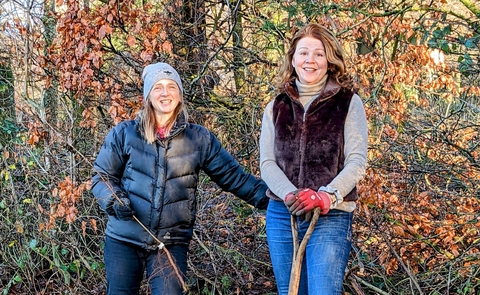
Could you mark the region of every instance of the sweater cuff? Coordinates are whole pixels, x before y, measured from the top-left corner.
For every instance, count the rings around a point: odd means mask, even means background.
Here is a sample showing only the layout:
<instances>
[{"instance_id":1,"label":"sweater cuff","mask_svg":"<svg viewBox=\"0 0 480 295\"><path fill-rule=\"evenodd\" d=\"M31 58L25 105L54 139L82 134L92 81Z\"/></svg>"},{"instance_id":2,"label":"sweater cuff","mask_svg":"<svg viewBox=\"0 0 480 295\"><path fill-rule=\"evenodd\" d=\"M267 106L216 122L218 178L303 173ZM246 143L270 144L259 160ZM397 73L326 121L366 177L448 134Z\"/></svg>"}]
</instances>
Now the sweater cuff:
<instances>
[{"instance_id":1,"label":"sweater cuff","mask_svg":"<svg viewBox=\"0 0 480 295\"><path fill-rule=\"evenodd\" d=\"M330 209L332 209L336 208L338 204L340 204L343 200L343 198L338 190L332 187L327 185L328 186L321 186L318 190L318 191L322 191L332 195L334 200L332 201Z\"/></svg>"}]
</instances>

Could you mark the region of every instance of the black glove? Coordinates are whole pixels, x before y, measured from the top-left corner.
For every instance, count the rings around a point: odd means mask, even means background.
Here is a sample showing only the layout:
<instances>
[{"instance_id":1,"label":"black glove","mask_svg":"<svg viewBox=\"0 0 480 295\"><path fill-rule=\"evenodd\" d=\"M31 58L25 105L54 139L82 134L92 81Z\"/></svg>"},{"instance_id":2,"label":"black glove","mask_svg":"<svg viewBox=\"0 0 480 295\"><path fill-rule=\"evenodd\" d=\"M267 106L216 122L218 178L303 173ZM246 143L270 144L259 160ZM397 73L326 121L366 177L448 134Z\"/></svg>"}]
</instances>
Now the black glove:
<instances>
[{"instance_id":1,"label":"black glove","mask_svg":"<svg viewBox=\"0 0 480 295\"><path fill-rule=\"evenodd\" d=\"M131 204L129 199L124 191L118 191L112 196L112 200L109 206L107 206L106 211L107 214L115 217L121 220L131 220L133 215L135 214L135 211L131 208Z\"/></svg>"},{"instance_id":2,"label":"black glove","mask_svg":"<svg viewBox=\"0 0 480 295\"><path fill-rule=\"evenodd\" d=\"M127 197L123 197L119 199L121 200L115 199L113 206L113 208L115 212L116 217L121 220L131 220L135 212L131 207L130 198L129 200Z\"/></svg>"}]
</instances>

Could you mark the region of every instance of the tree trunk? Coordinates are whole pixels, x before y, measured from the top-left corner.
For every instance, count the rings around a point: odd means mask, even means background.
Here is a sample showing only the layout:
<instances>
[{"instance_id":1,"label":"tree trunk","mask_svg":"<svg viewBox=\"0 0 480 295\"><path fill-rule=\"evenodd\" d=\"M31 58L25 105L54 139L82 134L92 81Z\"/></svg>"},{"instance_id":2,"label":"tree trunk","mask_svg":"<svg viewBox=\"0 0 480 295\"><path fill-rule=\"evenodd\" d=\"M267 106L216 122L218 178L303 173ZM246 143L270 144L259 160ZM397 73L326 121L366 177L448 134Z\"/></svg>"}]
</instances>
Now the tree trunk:
<instances>
[{"instance_id":1,"label":"tree trunk","mask_svg":"<svg viewBox=\"0 0 480 295\"><path fill-rule=\"evenodd\" d=\"M3 150L16 135L17 130L16 121L16 116L14 102L15 104L14 95L14 80L10 62L10 58L0 58L0 109L2 110L0 113L0 149Z\"/></svg>"},{"instance_id":2,"label":"tree trunk","mask_svg":"<svg viewBox=\"0 0 480 295\"><path fill-rule=\"evenodd\" d=\"M205 63L208 57L208 52L206 52L206 35L205 4L204 0L192 1L186 0L183 4L181 14L180 22L178 25L179 35L178 42L175 42L175 51L187 64L183 78L202 76L197 80L201 83L198 85L192 85L193 89L187 89L191 94L192 97L205 95L212 87L211 83L204 83L207 81L203 78L207 73L203 72Z\"/></svg>"},{"instance_id":3,"label":"tree trunk","mask_svg":"<svg viewBox=\"0 0 480 295\"><path fill-rule=\"evenodd\" d=\"M243 84L245 80L245 76L243 56L243 30L242 19L241 0L232 1L232 6L236 8L235 12L232 17L235 18L232 20L234 24L232 38L233 44L233 64L234 74L235 88L237 92L241 89Z\"/></svg>"},{"instance_id":4,"label":"tree trunk","mask_svg":"<svg viewBox=\"0 0 480 295\"><path fill-rule=\"evenodd\" d=\"M46 75L52 77L52 83L46 87L44 93L43 98L43 102L45 110L45 118L48 123L52 126L57 126L58 109L58 82L56 78L56 74L53 65L50 65L45 68ZM44 53L46 58L48 59L48 48L52 43L56 35L56 21L54 16L55 8L55 0L45 0L44 5L44 15L43 19L44 31L45 48Z\"/></svg>"}]
</instances>

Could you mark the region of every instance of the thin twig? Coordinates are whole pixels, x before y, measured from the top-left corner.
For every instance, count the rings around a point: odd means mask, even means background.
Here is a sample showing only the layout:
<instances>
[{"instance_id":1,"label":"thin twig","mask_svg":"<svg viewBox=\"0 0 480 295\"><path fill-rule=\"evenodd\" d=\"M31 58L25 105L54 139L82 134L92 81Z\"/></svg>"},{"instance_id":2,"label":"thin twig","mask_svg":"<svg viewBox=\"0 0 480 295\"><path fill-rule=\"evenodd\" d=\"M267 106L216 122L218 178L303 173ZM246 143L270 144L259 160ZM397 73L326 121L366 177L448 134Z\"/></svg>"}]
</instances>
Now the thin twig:
<instances>
[{"instance_id":1,"label":"thin twig","mask_svg":"<svg viewBox=\"0 0 480 295\"><path fill-rule=\"evenodd\" d=\"M351 279L352 288L356 291L358 295L365 295L365 293L362 288L361 288L356 280L354 279L356 279L355 277L352 281Z\"/></svg>"},{"instance_id":2,"label":"thin twig","mask_svg":"<svg viewBox=\"0 0 480 295\"><path fill-rule=\"evenodd\" d=\"M193 237L196 242L202 247L209 256L212 262L215 261L215 260L212 253L207 247L198 237L195 231L193 231ZM217 271L216 267L214 263L212 263L212 265L215 275L217 272Z\"/></svg>"},{"instance_id":3,"label":"thin twig","mask_svg":"<svg viewBox=\"0 0 480 295\"><path fill-rule=\"evenodd\" d=\"M188 291L187 290L185 283L181 274L177 266L170 253L162 242L154 235L150 232L136 216L133 216L133 219L137 221L152 238L158 243L158 247L159 251L162 250L165 252L170 263L180 283L184 292Z\"/></svg>"},{"instance_id":4,"label":"thin twig","mask_svg":"<svg viewBox=\"0 0 480 295\"><path fill-rule=\"evenodd\" d=\"M396 258L397 260L406 272L415 286L419 292L420 295L424 295L417 281L405 264L401 258L395 250L385 235L383 231L381 231L379 226L375 219L372 219L383 238L386 243Z\"/></svg>"},{"instance_id":5,"label":"thin twig","mask_svg":"<svg viewBox=\"0 0 480 295\"><path fill-rule=\"evenodd\" d=\"M194 266L191 262L192 261L188 261L189 268L195 273L195 275L201 278L212 285L212 287L216 289L219 295L223 295L223 294L220 289L222 288L217 288L216 283L213 281L204 276L198 272L196 270Z\"/></svg>"},{"instance_id":6,"label":"thin twig","mask_svg":"<svg viewBox=\"0 0 480 295\"><path fill-rule=\"evenodd\" d=\"M354 274L352 274L355 279L356 280L358 281L369 288L382 295L389 295L390 293L384 291L376 287L365 281L359 277Z\"/></svg>"}]
</instances>

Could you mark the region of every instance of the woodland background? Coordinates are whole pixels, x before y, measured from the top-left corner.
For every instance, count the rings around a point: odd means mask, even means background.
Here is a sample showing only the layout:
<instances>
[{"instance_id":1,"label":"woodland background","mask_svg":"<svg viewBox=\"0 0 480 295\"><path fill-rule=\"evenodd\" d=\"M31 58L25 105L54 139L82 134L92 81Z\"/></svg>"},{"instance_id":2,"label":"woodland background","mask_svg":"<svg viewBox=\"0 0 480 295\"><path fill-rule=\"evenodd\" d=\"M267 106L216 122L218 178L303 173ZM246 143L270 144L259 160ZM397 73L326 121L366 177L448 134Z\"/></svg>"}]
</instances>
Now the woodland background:
<instances>
[{"instance_id":1,"label":"woodland background","mask_svg":"<svg viewBox=\"0 0 480 295\"><path fill-rule=\"evenodd\" d=\"M301 0L293 1L251 0L79 1L0 0L0 291L5 294L103 294L105 287L102 246L106 216L99 209L89 190L92 164L107 131L123 119L134 118L142 103L140 74L144 66L155 61L166 61L178 68L182 77L192 121L207 126L248 171L258 175L258 141L261 117L265 106L274 96L273 83L289 39L298 28L307 22L318 22L330 28L344 44L349 66L359 85L369 121L369 163L366 177L359 185L360 198L355 216L354 241L344 285L345 294L480 294L480 192L480 2L472 0L355 0ZM190 253L188 279L189 294L277 294L265 238L265 215L220 190L205 177L199 190L197 223Z\"/></svg>"}]
</instances>

